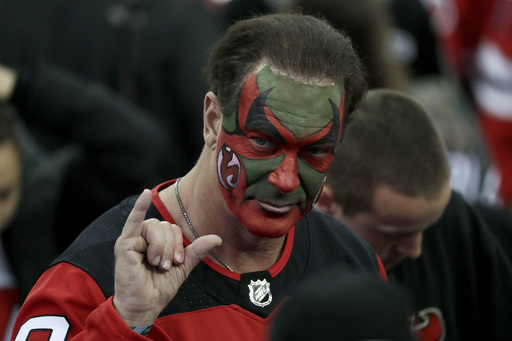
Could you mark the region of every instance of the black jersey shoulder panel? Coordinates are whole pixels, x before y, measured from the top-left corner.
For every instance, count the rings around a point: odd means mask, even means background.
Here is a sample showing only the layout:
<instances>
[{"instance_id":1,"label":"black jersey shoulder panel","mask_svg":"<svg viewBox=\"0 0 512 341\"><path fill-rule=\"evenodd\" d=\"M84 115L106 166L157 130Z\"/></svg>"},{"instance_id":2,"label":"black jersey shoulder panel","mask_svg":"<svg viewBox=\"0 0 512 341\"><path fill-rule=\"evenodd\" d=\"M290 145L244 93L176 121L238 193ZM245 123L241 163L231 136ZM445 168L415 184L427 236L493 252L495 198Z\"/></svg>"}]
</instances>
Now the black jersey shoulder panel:
<instances>
[{"instance_id":1,"label":"black jersey shoulder panel","mask_svg":"<svg viewBox=\"0 0 512 341\"><path fill-rule=\"evenodd\" d=\"M309 234L310 245L305 245L298 243L294 246L294 252L309 252L309 258L308 271L316 271L317 268L323 269L335 266L337 267L344 266L354 269L379 273L379 268L375 251L369 244L344 224L332 217L314 208L310 213L303 218L296 226L296 234L299 236L305 233ZM299 250L304 247L308 249Z\"/></svg>"},{"instance_id":2,"label":"black jersey shoulder panel","mask_svg":"<svg viewBox=\"0 0 512 341\"><path fill-rule=\"evenodd\" d=\"M90 224L77 238L50 266L63 262L69 263L83 270L93 278L102 290L106 298L111 297L114 293L114 246L117 239L121 233L125 222L135 203L138 196L133 196L124 200L118 205L107 211ZM163 219L154 205L151 205L146 214L146 218L152 218Z\"/></svg>"},{"instance_id":3,"label":"black jersey shoulder panel","mask_svg":"<svg viewBox=\"0 0 512 341\"><path fill-rule=\"evenodd\" d=\"M284 268L273 278L269 275L265 275L270 282L274 300L269 307L260 308L241 304L239 292L247 286L246 281L262 279L263 273L245 274L240 282L219 274L202 262L195 268L171 302L162 312L160 316L199 310L221 305L238 304L243 308L266 318L281 301L289 295L300 282L321 270L336 266L345 266L358 269L379 271L375 255L370 246L340 222L314 209L296 225L293 248L288 261ZM86 228L74 242L52 265L64 262L69 263L85 271L96 281L106 298L114 295L114 245L137 198L133 196L125 200L102 215ZM146 218L164 219L152 204L147 213Z\"/></svg>"}]
</instances>

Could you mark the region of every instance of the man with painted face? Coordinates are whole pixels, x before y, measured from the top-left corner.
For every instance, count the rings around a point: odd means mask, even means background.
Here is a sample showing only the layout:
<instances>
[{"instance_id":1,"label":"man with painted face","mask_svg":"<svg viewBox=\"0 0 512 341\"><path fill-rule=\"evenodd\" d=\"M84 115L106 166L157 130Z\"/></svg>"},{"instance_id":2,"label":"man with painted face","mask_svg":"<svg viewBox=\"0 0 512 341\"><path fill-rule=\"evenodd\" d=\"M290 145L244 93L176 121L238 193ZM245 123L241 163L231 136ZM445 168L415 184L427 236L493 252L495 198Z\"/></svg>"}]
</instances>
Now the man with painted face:
<instances>
[{"instance_id":1,"label":"man with painted face","mask_svg":"<svg viewBox=\"0 0 512 341\"><path fill-rule=\"evenodd\" d=\"M224 114L221 132L217 143L218 153L218 175L222 194L229 208L243 225L254 235L273 238L282 236L312 208L314 200L318 195L332 158L332 153L340 138L341 128L340 120L343 116L342 83L320 86L307 85L273 71L268 64L250 75L242 88L238 108L231 108Z\"/></svg>"},{"instance_id":2,"label":"man with painted face","mask_svg":"<svg viewBox=\"0 0 512 341\"><path fill-rule=\"evenodd\" d=\"M385 276L380 261L371 247L343 224L312 208L321 191L335 149L342 138L349 116L365 93L366 86L358 59L347 37L319 19L298 14L274 14L240 21L233 25L214 47L205 68L211 91L206 94L204 102L204 148L195 166L182 178L169 181L126 200L94 221L66 252L41 276L21 309L12 339L16 341L46 339L51 332L52 340L265 340L273 311L287 298L302 281L327 268L339 266Z\"/></svg>"}]
</instances>

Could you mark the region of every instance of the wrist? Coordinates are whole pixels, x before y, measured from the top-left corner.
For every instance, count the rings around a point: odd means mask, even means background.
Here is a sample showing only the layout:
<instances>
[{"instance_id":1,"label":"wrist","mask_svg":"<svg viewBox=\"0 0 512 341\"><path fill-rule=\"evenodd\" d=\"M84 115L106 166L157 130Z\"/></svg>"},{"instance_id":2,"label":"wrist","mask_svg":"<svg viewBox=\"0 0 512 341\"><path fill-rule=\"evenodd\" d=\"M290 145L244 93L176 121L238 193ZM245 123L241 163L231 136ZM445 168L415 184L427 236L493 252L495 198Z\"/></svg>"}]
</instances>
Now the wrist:
<instances>
[{"instance_id":1,"label":"wrist","mask_svg":"<svg viewBox=\"0 0 512 341\"><path fill-rule=\"evenodd\" d=\"M116 300L114 295L113 304L114 308L118 314L123 320L126 324L132 328L131 326L137 327L142 326L152 326L158 315L158 314L151 311L142 311L132 310L124 308L122 304Z\"/></svg>"}]
</instances>

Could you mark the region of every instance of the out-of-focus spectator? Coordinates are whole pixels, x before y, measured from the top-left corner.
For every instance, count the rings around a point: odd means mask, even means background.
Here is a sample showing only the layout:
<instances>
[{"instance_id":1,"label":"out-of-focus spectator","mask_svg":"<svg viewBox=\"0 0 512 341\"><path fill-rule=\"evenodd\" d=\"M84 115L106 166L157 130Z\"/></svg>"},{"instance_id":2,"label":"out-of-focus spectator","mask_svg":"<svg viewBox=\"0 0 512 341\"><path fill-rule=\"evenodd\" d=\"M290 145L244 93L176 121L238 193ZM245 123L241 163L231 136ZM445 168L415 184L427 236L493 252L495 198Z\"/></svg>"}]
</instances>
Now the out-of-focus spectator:
<instances>
[{"instance_id":1,"label":"out-of-focus spectator","mask_svg":"<svg viewBox=\"0 0 512 341\"><path fill-rule=\"evenodd\" d=\"M29 65L42 60L47 61L83 76L103 83L158 118L160 124L168 130L170 137L168 148L168 169L170 177L181 175L191 167L198 157L201 149L202 126L195 124L202 119L202 104L207 87L200 71L205 62L208 48L220 36L221 28L218 16L200 0L79 0L71 1L7 0L0 2L0 59L4 64L14 67ZM50 134L39 130L28 121L28 127L39 141L52 149L57 143Z\"/></svg>"},{"instance_id":2,"label":"out-of-focus spectator","mask_svg":"<svg viewBox=\"0 0 512 341\"><path fill-rule=\"evenodd\" d=\"M440 134L423 106L407 94L389 90L370 90L358 111L334 157L333 162L317 207L342 221L372 245L381 258L391 283L398 282L408 288L413 297L416 310L414 328L423 340L511 340L512 328L508 322L512 317L512 307L504 302L512 301L512 263L502 247L511 243L503 233L496 237L475 209L450 187L450 167L446 150Z\"/></svg>"},{"instance_id":3,"label":"out-of-focus spectator","mask_svg":"<svg viewBox=\"0 0 512 341\"><path fill-rule=\"evenodd\" d=\"M233 0L224 6L223 11L225 24L229 24L241 18L249 16L254 13L264 13L284 11L298 11L317 16L323 17L351 37L354 46L363 61L366 71L366 79L370 88L385 87L404 90L407 86L407 71L396 59L391 48L391 36L394 32L394 22L388 7L378 0L362 0L358 1L344 0L331 1L331 0Z\"/></svg>"},{"instance_id":4,"label":"out-of-focus spectator","mask_svg":"<svg viewBox=\"0 0 512 341\"><path fill-rule=\"evenodd\" d=\"M337 27L347 33L351 38L355 47L363 61L366 69L366 78L370 88L379 88L383 87L404 90L408 87L408 75L406 70L398 61L393 53L391 44L394 25L392 17L387 7L380 0L362 0L358 1L346 0L331 1L327 0L294 0L291 4L296 8L300 8L307 13L323 16Z\"/></svg>"},{"instance_id":5,"label":"out-of-focus spectator","mask_svg":"<svg viewBox=\"0 0 512 341\"><path fill-rule=\"evenodd\" d=\"M461 0L434 1L429 0L424 2L431 16L437 37L441 45L442 55L450 71L457 77L471 100L491 158L496 167L499 193L495 204L512 209L512 54L512 2L508 0L477 1Z\"/></svg>"},{"instance_id":6,"label":"out-of-focus spectator","mask_svg":"<svg viewBox=\"0 0 512 341\"><path fill-rule=\"evenodd\" d=\"M144 111L135 107L99 84L87 81L51 66L41 65L28 70L18 71L0 65L0 101L5 103L0 112L0 298L0 338L9 330L8 323L11 315L16 313L16 304L23 301L39 275L68 245L98 213L113 206L121 197L141 191L147 183L158 183L164 177L167 137L166 131ZM29 121L61 139L64 146L56 150L48 151L41 147L24 127L24 123Z\"/></svg>"},{"instance_id":7,"label":"out-of-focus spectator","mask_svg":"<svg viewBox=\"0 0 512 341\"><path fill-rule=\"evenodd\" d=\"M313 279L302 284L291 298L284 302L276 313L272 323L270 341L309 341L313 340L332 341L380 340L409 341L414 340L409 322L413 310L409 297L401 287L389 284L363 273L349 272L343 269L336 268L321 274Z\"/></svg>"}]
</instances>

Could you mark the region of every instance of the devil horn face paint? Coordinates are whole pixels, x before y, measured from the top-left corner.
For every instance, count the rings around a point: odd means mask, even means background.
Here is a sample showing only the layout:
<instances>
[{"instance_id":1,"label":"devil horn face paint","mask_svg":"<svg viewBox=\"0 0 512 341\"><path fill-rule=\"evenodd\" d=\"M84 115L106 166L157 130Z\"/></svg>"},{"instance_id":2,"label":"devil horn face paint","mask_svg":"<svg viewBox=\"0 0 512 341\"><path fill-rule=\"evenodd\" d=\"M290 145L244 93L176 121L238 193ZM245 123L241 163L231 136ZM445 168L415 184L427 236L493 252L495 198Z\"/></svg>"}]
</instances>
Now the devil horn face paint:
<instances>
[{"instance_id":1,"label":"devil horn face paint","mask_svg":"<svg viewBox=\"0 0 512 341\"><path fill-rule=\"evenodd\" d=\"M217 148L217 168L219 187L228 207L251 233L265 237L278 237L283 235L311 209L320 192L336 146L340 138L343 115L343 89L342 84L319 86L304 84L282 75L273 72L268 65L259 71L249 76L241 90L237 109L223 113L222 131L219 137Z\"/></svg>"}]
</instances>

